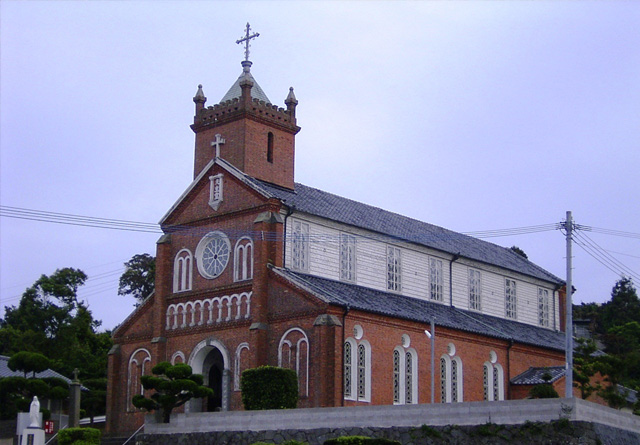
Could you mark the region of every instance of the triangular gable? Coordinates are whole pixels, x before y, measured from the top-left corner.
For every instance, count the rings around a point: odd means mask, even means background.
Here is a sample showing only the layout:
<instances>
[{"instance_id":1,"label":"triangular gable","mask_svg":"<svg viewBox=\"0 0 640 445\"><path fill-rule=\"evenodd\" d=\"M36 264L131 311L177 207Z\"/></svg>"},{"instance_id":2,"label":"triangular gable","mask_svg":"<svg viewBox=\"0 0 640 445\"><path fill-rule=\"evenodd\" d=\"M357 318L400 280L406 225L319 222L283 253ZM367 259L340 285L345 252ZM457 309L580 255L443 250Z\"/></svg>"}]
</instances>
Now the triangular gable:
<instances>
[{"instance_id":1,"label":"triangular gable","mask_svg":"<svg viewBox=\"0 0 640 445\"><path fill-rule=\"evenodd\" d=\"M153 309L154 306L153 303L155 296L155 291L152 291L146 299L132 311L122 323L115 327L111 334L112 338L115 338L122 335L121 331L123 332L131 326L144 315Z\"/></svg>"},{"instance_id":2,"label":"triangular gable","mask_svg":"<svg viewBox=\"0 0 640 445\"><path fill-rule=\"evenodd\" d=\"M203 186L203 182L207 182L205 186L208 190L209 184L209 177L216 165L217 166L243 184L247 186L260 196L268 199L275 196L269 192L255 180L245 174L225 160L221 158L215 158L209 162L206 166L187 188L169 210L162 218L159 223L161 226L166 224L181 206L182 203L189 200L198 189Z\"/></svg>"}]
</instances>

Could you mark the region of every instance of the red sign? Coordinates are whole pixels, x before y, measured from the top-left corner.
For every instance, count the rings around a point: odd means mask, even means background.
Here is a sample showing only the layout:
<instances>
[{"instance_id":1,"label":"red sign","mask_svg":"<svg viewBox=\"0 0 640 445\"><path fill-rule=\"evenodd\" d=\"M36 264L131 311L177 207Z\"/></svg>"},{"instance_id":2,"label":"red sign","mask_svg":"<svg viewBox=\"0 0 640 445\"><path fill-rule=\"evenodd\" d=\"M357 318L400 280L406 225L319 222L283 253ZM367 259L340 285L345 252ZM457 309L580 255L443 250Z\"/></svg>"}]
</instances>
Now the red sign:
<instances>
[{"instance_id":1,"label":"red sign","mask_svg":"<svg viewBox=\"0 0 640 445\"><path fill-rule=\"evenodd\" d=\"M54 432L54 422L49 420L44 422L44 429L46 434L53 434Z\"/></svg>"}]
</instances>

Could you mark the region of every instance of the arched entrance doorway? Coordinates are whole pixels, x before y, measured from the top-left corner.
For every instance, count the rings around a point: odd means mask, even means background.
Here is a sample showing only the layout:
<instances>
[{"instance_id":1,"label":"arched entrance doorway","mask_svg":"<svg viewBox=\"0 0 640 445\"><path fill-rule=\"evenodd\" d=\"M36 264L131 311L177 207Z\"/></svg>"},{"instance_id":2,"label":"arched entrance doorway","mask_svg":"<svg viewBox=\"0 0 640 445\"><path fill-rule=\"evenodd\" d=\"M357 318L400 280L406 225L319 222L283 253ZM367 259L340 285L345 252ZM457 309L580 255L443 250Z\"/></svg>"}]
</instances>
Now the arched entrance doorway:
<instances>
[{"instance_id":1,"label":"arched entrance doorway","mask_svg":"<svg viewBox=\"0 0 640 445\"><path fill-rule=\"evenodd\" d=\"M206 386L212 389L214 393L213 396L207 398L206 402L206 406L203 407L207 412L222 411L222 395L223 381L224 361L221 353L219 349L215 348L209 352L205 358L203 366L203 375Z\"/></svg>"},{"instance_id":2,"label":"arched entrance doorway","mask_svg":"<svg viewBox=\"0 0 640 445\"><path fill-rule=\"evenodd\" d=\"M205 399L193 399L187 403L185 408L186 412L203 412L228 411L229 395L229 360L227 351L222 343L212 338L210 338L199 343L194 349L190 357L188 362L194 373L203 375L204 385L209 387L214 391L214 395Z\"/></svg>"}]
</instances>

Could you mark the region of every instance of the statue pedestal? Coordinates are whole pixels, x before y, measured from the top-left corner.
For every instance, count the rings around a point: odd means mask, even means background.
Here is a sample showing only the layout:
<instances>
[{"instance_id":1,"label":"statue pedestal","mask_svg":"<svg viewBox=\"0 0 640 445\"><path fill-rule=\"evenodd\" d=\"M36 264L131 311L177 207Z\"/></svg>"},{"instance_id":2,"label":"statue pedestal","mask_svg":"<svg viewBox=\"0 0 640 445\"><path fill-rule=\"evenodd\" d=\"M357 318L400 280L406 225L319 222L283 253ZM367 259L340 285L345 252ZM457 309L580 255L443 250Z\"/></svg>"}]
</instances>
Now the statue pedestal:
<instances>
[{"instance_id":1,"label":"statue pedestal","mask_svg":"<svg viewBox=\"0 0 640 445\"><path fill-rule=\"evenodd\" d=\"M20 443L19 445L45 445L45 434L44 430L38 427L26 427L22 432Z\"/></svg>"}]
</instances>

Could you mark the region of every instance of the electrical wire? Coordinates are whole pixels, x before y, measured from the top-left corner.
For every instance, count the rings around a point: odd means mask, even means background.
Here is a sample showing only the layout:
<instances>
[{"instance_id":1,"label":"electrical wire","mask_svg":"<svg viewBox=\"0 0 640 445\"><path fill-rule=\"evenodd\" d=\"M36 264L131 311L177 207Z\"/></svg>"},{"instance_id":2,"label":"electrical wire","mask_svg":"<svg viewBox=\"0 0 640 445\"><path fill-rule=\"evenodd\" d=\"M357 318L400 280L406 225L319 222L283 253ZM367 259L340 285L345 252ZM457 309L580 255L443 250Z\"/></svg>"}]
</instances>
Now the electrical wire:
<instances>
[{"instance_id":1,"label":"electrical wire","mask_svg":"<svg viewBox=\"0 0 640 445\"><path fill-rule=\"evenodd\" d=\"M35 210L9 206L0 206L0 216L18 219L80 226L141 232L162 233L161 229L155 224L141 222L92 217L70 214Z\"/></svg>"},{"instance_id":2,"label":"electrical wire","mask_svg":"<svg viewBox=\"0 0 640 445\"><path fill-rule=\"evenodd\" d=\"M611 271L621 276L628 276L640 281L640 275L611 255L583 232L579 230L573 232L573 239L577 245L598 262Z\"/></svg>"}]
</instances>

